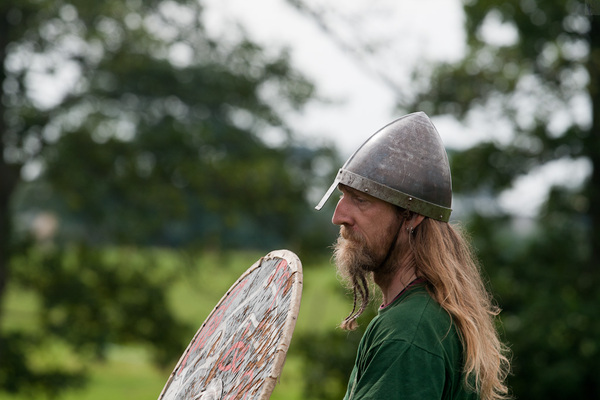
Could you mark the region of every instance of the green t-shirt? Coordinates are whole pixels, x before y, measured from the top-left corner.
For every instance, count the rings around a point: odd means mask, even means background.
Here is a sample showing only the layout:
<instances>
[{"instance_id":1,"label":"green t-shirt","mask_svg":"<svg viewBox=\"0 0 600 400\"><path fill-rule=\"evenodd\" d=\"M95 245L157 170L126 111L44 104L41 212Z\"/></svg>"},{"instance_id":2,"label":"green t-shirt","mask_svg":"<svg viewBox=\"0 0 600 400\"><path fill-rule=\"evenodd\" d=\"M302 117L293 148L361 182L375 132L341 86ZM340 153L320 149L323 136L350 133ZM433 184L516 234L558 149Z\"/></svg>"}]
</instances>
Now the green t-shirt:
<instances>
[{"instance_id":1,"label":"green t-shirt","mask_svg":"<svg viewBox=\"0 0 600 400\"><path fill-rule=\"evenodd\" d=\"M480 396L464 388L462 352L462 345L449 315L428 293L423 285L419 284L412 287L386 307L380 310L377 316L372 320L360 342L354 368L351 374L345 400L391 400L395 399L410 400L431 400L435 399L476 400Z\"/></svg>"}]
</instances>

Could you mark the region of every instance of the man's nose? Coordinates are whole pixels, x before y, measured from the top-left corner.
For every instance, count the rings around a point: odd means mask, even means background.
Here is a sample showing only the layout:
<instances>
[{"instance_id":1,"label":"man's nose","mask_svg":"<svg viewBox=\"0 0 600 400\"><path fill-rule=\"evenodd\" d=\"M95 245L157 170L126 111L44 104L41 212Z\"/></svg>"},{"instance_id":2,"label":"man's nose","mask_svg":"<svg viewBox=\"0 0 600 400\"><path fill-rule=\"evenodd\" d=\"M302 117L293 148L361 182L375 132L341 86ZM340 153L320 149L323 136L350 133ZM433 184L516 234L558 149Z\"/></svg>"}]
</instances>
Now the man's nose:
<instances>
[{"instance_id":1,"label":"man's nose","mask_svg":"<svg viewBox=\"0 0 600 400\"><path fill-rule=\"evenodd\" d=\"M336 225L349 225L352 221L350 213L348 202L343 196L338 202L332 218L332 223Z\"/></svg>"}]
</instances>

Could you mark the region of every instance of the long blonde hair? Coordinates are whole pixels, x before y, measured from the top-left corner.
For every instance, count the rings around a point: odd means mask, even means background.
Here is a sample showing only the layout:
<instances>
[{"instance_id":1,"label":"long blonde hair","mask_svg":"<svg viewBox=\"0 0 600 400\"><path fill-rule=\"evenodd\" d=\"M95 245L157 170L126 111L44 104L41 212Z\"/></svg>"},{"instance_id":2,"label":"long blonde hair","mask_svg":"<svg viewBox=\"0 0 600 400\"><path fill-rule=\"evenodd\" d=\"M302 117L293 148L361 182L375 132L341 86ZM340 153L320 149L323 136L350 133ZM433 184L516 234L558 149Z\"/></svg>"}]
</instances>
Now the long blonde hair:
<instances>
[{"instance_id":1,"label":"long blonde hair","mask_svg":"<svg viewBox=\"0 0 600 400\"><path fill-rule=\"evenodd\" d=\"M479 392L482 400L508 399L508 390L505 381L510 369L507 347L500 341L495 325L495 320L500 311L494 304L491 296L483 283L479 266L473 250L461 228L447 223L425 218L414 232L414 236L410 239L409 244L413 252L417 275L426 279L428 289L433 298L450 314L459 331L463 347L464 359L465 384Z\"/></svg>"}]
</instances>

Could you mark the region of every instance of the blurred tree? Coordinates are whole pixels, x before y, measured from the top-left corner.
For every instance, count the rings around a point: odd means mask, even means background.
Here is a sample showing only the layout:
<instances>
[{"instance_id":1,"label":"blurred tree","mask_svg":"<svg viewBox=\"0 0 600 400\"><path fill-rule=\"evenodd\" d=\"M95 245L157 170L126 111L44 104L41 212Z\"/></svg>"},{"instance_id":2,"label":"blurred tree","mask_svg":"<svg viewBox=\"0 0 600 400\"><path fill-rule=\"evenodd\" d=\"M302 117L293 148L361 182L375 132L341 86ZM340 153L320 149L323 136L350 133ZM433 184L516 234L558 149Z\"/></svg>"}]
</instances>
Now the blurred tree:
<instances>
[{"instance_id":1,"label":"blurred tree","mask_svg":"<svg viewBox=\"0 0 600 400\"><path fill-rule=\"evenodd\" d=\"M504 333L514 352L514 373L509 382L517 398L537 399L600 398L600 345L600 321L596 318L600 297L597 287L600 282L600 115L600 18L595 1L491 1L469 0L464 2L467 45L465 54L458 62L430 65L422 62L414 73L411 88L399 87L393 69L380 64L375 72L398 94L398 108L404 111L422 110L433 116L452 116L463 124L466 135L475 131L484 139L465 151L451 151L456 214L467 220L483 264L490 275L491 285L502 307ZM511 189L544 176L551 187L546 201L537 208L516 196L506 196ZM362 56L361 63L377 65L378 51L382 46L347 42L337 37L343 46ZM336 31L328 26L329 17L305 1L287 0L310 16L327 32L334 35ZM556 172L566 170L567 181L556 179Z\"/></svg>"},{"instance_id":2,"label":"blurred tree","mask_svg":"<svg viewBox=\"0 0 600 400\"><path fill-rule=\"evenodd\" d=\"M30 322L36 328L18 327L5 330L0 342L2 357L0 368L0 387L5 392L22 393L38 399L43 392L48 398L55 398L67 389L83 386L87 381L88 363L105 359L108 350L116 345L134 344L148 349L156 365L167 370L185 347L184 341L191 337L195 329L173 318L165 289L180 271L167 267L161 262L160 251L140 251L134 248L114 249L94 248L79 244L49 249L30 247L11 258L11 282L23 291L34 293L39 298L36 311L40 319Z\"/></svg>"},{"instance_id":3,"label":"blurred tree","mask_svg":"<svg viewBox=\"0 0 600 400\"><path fill-rule=\"evenodd\" d=\"M424 91L410 108L426 110L434 115L453 114L467 125L480 118L486 122L476 127L487 130L489 139L452 156L454 188L460 197L487 199L470 203L474 214L471 227L475 241L504 311L503 318L506 336L514 351L514 376L509 381L517 397L535 399L600 398L600 348L597 343L600 332L600 324L595 316L600 299L597 289L600 279L600 114L600 17L589 15L585 4L575 1L535 2L471 1L465 4L469 51L460 63L438 67ZM516 197L506 206L496 200L525 177L561 169L570 169L568 182L557 181L550 176L551 189L547 201L531 216L521 211L530 207ZM579 179L576 166L585 171L583 180Z\"/></svg>"},{"instance_id":4,"label":"blurred tree","mask_svg":"<svg viewBox=\"0 0 600 400\"><path fill-rule=\"evenodd\" d=\"M161 290L166 282L140 278L144 274L119 271L88 246L100 244L138 244L270 247L292 244L302 251L302 244L320 240L319 220L306 216L308 183L326 175L315 170L326 165L336 156L330 148L298 144L282 115L300 109L314 94L314 87L291 67L286 50L267 52L245 38L243 30L227 38L212 38L203 27L201 3L191 0L136 0L91 2L87 1L7 0L0 4L0 80L3 92L0 111L0 306L9 277L43 295L41 314L50 337L67 336L74 347L88 344L101 354L108 340L122 341L127 329L141 340L159 347L175 342L180 325L167 314ZM44 371L32 367L26 350L38 340L23 333L6 334L0 329L0 390L18 391L35 380L39 389L54 393L68 382L81 382L82 372ZM59 216L58 243L82 242L78 250L65 253L60 247L38 258L34 250L19 249L10 208L21 215L48 210ZM123 322L127 313L147 316L139 333ZM19 264L19 270L10 275L8 265ZM129 268L123 259L119 268ZM27 262L18 260L25 253Z\"/></svg>"},{"instance_id":5,"label":"blurred tree","mask_svg":"<svg viewBox=\"0 0 600 400\"><path fill-rule=\"evenodd\" d=\"M295 334L295 352L305 360L302 371L304 398L324 400L338 400L343 398L346 392L349 377L352 371L356 356L356 350L370 320L375 317L377 310L373 307L369 307L359 319L359 326L356 331L349 332L338 329L321 332L309 332L302 335ZM353 301L348 297L348 302Z\"/></svg>"}]
</instances>

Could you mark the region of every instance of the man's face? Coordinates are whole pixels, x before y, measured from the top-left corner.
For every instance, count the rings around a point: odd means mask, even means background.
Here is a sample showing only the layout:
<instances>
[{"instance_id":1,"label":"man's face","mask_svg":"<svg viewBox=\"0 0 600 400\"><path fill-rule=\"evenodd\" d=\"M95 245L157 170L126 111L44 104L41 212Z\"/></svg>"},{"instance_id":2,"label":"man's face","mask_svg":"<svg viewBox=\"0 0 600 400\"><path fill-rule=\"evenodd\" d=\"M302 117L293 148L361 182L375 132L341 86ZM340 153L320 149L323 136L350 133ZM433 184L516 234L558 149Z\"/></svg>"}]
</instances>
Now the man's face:
<instances>
[{"instance_id":1,"label":"man's face","mask_svg":"<svg viewBox=\"0 0 600 400\"><path fill-rule=\"evenodd\" d=\"M382 265L396 238L401 222L396 208L392 205L367 194L340 184L339 188L342 193L332 219L333 224L340 225L340 236L336 244L335 251L336 264L343 276L347 277L359 271L377 271Z\"/></svg>"}]
</instances>

